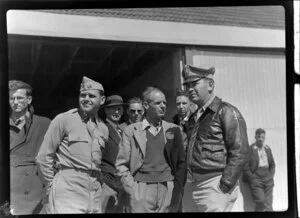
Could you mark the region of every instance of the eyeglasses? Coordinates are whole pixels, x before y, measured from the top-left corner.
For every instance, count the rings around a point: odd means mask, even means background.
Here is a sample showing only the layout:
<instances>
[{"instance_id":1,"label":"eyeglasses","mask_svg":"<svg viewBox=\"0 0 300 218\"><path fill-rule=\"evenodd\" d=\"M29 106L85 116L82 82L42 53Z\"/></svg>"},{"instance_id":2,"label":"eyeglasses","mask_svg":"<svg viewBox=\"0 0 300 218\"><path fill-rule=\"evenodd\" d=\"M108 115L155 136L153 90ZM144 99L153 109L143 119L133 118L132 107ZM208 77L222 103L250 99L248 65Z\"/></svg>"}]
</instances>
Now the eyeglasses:
<instances>
[{"instance_id":1,"label":"eyeglasses","mask_svg":"<svg viewBox=\"0 0 300 218\"><path fill-rule=\"evenodd\" d=\"M143 112L143 110L138 110L130 109L129 112L132 113L136 113L137 111L138 114L142 114Z\"/></svg>"},{"instance_id":2,"label":"eyeglasses","mask_svg":"<svg viewBox=\"0 0 300 218\"><path fill-rule=\"evenodd\" d=\"M15 100L19 102L23 102L28 98L21 96L17 96L15 97L10 97L9 101L10 100L12 102L16 101Z\"/></svg>"}]
</instances>

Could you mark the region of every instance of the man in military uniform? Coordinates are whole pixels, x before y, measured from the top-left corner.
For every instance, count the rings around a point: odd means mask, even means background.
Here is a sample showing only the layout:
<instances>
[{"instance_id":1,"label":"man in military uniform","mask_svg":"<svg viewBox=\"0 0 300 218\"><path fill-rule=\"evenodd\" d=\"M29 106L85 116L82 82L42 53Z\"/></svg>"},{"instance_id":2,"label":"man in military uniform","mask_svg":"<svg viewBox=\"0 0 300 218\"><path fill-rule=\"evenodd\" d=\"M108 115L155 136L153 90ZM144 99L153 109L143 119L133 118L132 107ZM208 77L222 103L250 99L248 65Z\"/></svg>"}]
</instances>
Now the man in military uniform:
<instances>
[{"instance_id":1,"label":"man in military uniform","mask_svg":"<svg viewBox=\"0 0 300 218\"><path fill-rule=\"evenodd\" d=\"M264 143L265 141L265 137L266 133L264 129L258 128L255 133L255 142L250 147L250 161L246 164L244 172L244 180L249 183L251 192L255 205L255 211L261 212L262 211L272 211L273 209L272 205L273 199L274 178L275 170L275 164L273 156L270 147Z\"/></svg>"},{"instance_id":2,"label":"man in military uniform","mask_svg":"<svg viewBox=\"0 0 300 218\"><path fill-rule=\"evenodd\" d=\"M41 207L39 203L42 198L42 184L38 176L35 161L35 157L41 145L43 138L50 123L50 119L40 116L35 115L33 107L31 104L32 100L32 87L28 84L22 81L16 80L11 80L9 83L9 95L10 115L9 119L10 141L10 194L11 206L13 210L13 214L20 215L34 214L39 213Z\"/></svg>"},{"instance_id":3,"label":"man in military uniform","mask_svg":"<svg viewBox=\"0 0 300 218\"><path fill-rule=\"evenodd\" d=\"M190 98L198 107L197 111L190 117L188 134L189 142L187 152L187 165L189 176L192 180L193 189L192 194L195 212L229 212L232 208L235 201L236 201L239 190L238 180L249 157L249 148L245 121L238 109L214 95L214 78L215 68L208 65L196 66L186 65L183 71L184 84L189 93Z\"/></svg>"},{"instance_id":4,"label":"man in military uniform","mask_svg":"<svg viewBox=\"0 0 300 218\"><path fill-rule=\"evenodd\" d=\"M102 156L102 151L108 138L108 130L106 126L98 116L98 111L100 107L105 101L104 90L101 84L83 76L80 90L79 99L79 109L73 109L61 114L57 115L50 125L36 159L41 177L45 185L44 212L57 214L68 213L101 213L101 202L102 184L103 182L100 167ZM54 167L59 171L55 174Z\"/></svg>"}]
</instances>

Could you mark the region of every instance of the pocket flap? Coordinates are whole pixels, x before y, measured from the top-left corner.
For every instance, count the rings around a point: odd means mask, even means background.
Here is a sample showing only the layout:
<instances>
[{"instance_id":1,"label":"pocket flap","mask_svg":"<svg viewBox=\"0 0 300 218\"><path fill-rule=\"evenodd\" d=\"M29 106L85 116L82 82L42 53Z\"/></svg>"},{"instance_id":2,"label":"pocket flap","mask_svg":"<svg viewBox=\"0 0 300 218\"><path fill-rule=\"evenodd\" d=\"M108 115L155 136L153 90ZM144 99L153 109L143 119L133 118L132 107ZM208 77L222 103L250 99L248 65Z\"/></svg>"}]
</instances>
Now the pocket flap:
<instances>
[{"instance_id":1,"label":"pocket flap","mask_svg":"<svg viewBox=\"0 0 300 218\"><path fill-rule=\"evenodd\" d=\"M208 150L214 152L219 152L217 151L221 152L225 151L225 147L222 145L205 144L204 144L202 146L202 151L204 150Z\"/></svg>"},{"instance_id":2,"label":"pocket flap","mask_svg":"<svg viewBox=\"0 0 300 218\"><path fill-rule=\"evenodd\" d=\"M69 137L69 141L81 141L88 142L88 136L80 134L76 134L73 133L69 134L68 139Z\"/></svg>"}]
</instances>

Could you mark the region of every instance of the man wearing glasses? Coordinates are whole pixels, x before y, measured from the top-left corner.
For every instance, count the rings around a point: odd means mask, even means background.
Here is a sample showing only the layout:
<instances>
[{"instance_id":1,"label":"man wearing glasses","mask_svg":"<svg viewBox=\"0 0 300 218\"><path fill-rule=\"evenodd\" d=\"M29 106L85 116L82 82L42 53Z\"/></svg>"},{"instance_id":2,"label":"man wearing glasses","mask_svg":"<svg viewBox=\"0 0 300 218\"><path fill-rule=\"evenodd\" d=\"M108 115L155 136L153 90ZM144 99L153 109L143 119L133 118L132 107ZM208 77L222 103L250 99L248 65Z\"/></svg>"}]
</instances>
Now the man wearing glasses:
<instances>
[{"instance_id":1,"label":"man wearing glasses","mask_svg":"<svg viewBox=\"0 0 300 218\"><path fill-rule=\"evenodd\" d=\"M35 161L35 157L41 145L44 136L50 123L50 119L40 116L34 114L33 106L31 105L32 99L32 87L28 84L22 81L16 80L11 80L9 83L9 95L10 115L9 119L10 141L10 194L11 206L13 210L13 214L20 215L34 214L39 213L41 206L40 202L42 198L42 183L38 176Z\"/></svg>"},{"instance_id":2,"label":"man wearing glasses","mask_svg":"<svg viewBox=\"0 0 300 218\"><path fill-rule=\"evenodd\" d=\"M198 67L190 65L186 65L183 71L184 84L189 94L191 100L198 105L198 109L189 120L189 128L188 132L189 142L187 150L187 160L188 178L191 178L192 192L192 201L194 204L194 211L188 212L230 212L237 198L239 190L238 180L245 164L249 158L249 148L245 121L242 115L237 108L226 102L214 95L214 89L215 85L214 78L215 68L208 65L203 65Z\"/></svg>"},{"instance_id":3,"label":"man wearing glasses","mask_svg":"<svg viewBox=\"0 0 300 218\"><path fill-rule=\"evenodd\" d=\"M141 99L137 97L132 97L134 98L129 99L128 103L128 107L127 112L129 118L127 122L127 125L138 122L142 120L144 115L144 109L142 104L142 100Z\"/></svg>"}]
</instances>

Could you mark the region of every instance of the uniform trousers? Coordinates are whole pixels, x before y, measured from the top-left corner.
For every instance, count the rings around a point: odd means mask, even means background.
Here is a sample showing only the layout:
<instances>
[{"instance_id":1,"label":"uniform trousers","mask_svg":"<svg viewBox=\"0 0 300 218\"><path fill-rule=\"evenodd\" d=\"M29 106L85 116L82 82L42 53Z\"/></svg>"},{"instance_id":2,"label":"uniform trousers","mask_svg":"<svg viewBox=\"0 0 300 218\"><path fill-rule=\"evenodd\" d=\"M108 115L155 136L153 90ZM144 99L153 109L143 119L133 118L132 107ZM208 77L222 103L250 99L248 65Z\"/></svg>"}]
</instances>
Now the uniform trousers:
<instances>
[{"instance_id":1,"label":"uniform trousers","mask_svg":"<svg viewBox=\"0 0 300 218\"><path fill-rule=\"evenodd\" d=\"M135 180L133 188L133 192L130 196L129 202L130 206L129 211L133 213L163 213L168 212L172 197L172 193L174 186L173 181L153 183L148 183L136 181Z\"/></svg>"},{"instance_id":2,"label":"uniform trousers","mask_svg":"<svg viewBox=\"0 0 300 218\"><path fill-rule=\"evenodd\" d=\"M254 174L254 176L250 183L250 188L255 205L255 211L272 211L273 209L272 205L273 199L273 194L274 182L272 174L271 176L269 170L270 169L258 168Z\"/></svg>"},{"instance_id":3,"label":"uniform trousers","mask_svg":"<svg viewBox=\"0 0 300 218\"><path fill-rule=\"evenodd\" d=\"M97 177L93 177L86 173L81 171L77 171L74 169L69 169L65 170L60 170L55 176L49 191L48 199L48 203L44 205L43 213L51 214L55 214L94 213L101 213L101 203L102 185Z\"/></svg>"},{"instance_id":4,"label":"uniform trousers","mask_svg":"<svg viewBox=\"0 0 300 218\"><path fill-rule=\"evenodd\" d=\"M219 186L221 175L217 176L201 182L191 182L192 188L192 194L193 202L194 206L190 208L196 208L196 211L185 211L188 212L230 212L237 198L239 190L239 186L237 183L228 193L224 193L220 190Z\"/></svg>"}]
</instances>

